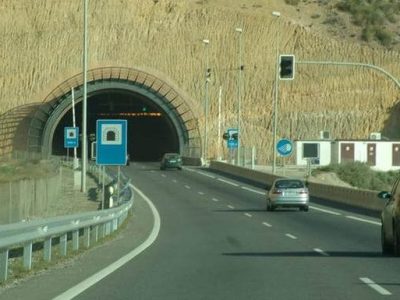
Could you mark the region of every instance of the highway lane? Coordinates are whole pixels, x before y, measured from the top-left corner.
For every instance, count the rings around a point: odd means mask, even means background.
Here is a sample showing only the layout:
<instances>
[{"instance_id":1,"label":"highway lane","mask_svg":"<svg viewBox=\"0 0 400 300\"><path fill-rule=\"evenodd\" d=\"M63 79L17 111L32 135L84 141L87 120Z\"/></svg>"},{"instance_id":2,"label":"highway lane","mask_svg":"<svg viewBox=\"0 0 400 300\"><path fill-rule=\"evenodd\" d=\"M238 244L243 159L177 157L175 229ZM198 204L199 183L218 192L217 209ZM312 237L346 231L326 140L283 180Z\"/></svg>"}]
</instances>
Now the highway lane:
<instances>
[{"instance_id":1,"label":"highway lane","mask_svg":"<svg viewBox=\"0 0 400 300\"><path fill-rule=\"evenodd\" d=\"M200 169L193 169L160 171L157 164L132 164L126 171L133 181L154 203L161 215L161 230L155 243L142 254L78 296L77 299L371 299L387 296L397 299L400 295L400 261L397 257L381 257L379 239L379 220L345 211L313 204L311 210L306 213L291 209L266 213L264 190Z\"/></svg>"}]
</instances>

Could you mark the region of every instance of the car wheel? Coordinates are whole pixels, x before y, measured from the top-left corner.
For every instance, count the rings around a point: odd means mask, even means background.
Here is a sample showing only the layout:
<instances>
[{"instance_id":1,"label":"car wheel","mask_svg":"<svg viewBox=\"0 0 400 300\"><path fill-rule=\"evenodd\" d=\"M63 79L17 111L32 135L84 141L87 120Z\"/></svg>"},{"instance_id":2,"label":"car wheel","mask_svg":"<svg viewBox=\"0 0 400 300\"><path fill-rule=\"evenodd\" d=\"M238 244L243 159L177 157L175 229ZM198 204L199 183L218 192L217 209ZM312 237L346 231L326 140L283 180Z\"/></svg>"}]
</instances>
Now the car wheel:
<instances>
[{"instance_id":1,"label":"car wheel","mask_svg":"<svg viewBox=\"0 0 400 300\"><path fill-rule=\"evenodd\" d=\"M300 211L308 212L309 208L307 205L306 206L302 206L300 207Z\"/></svg>"},{"instance_id":2,"label":"car wheel","mask_svg":"<svg viewBox=\"0 0 400 300\"><path fill-rule=\"evenodd\" d=\"M383 222L382 220L381 231L381 241L382 253L385 254L392 254L393 252L393 245L389 244L386 239L385 229L384 228Z\"/></svg>"},{"instance_id":3,"label":"car wheel","mask_svg":"<svg viewBox=\"0 0 400 300\"><path fill-rule=\"evenodd\" d=\"M394 223L393 230L393 238L394 242L393 245L394 255L396 256L400 256L400 223L399 221L395 221Z\"/></svg>"}]
</instances>

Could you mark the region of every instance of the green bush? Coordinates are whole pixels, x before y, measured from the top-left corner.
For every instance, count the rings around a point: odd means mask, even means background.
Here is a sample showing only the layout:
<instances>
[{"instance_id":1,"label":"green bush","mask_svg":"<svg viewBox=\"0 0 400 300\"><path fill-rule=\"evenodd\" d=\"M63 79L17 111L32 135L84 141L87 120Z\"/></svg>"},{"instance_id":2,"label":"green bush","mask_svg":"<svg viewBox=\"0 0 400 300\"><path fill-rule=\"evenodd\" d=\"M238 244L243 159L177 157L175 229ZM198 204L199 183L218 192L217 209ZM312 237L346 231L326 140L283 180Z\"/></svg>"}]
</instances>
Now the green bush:
<instances>
[{"instance_id":1,"label":"green bush","mask_svg":"<svg viewBox=\"0 0 400 300\"><path fill-rule=\"evenodd\" d=\"M337 9L351 14L353 23L362 27L362 31L361 38L366 41L370 41L375 39L385 46L391 46L393 39L393 34L382 28L387 22L394 23L397 21L397 17L400 13L400 2L391 0L370 1L356 0L342 0L337 3L336 7Z\"/></svg>"},{"instance_id":2,"label":"green bush","mask_svg":"<svg viewBox=\"0 0 400 300\"><path fill-rule=\"evenodd\" d=\"M353 186L357 188L373 190L390 190L396 178L400 175L400 171L390 171L386 172L376 171L372 170L368 164L360 162L348 162L350 163L337 164L333 164L315 169L312 173L314 175L325 172L332 172L336 173L339 178L343 181L348 183Z\"/></svg>"},{"instance_id":3,"label":"green bush","mask_svg":"<svg viewBox=\"0 0 400 300\"><path fill-rule=\"evenodd\" d=\"M285 3L290 5L294 5L295 6L299 4L300 0L285 0Z\"/></svg>"},{"instance_id":4,"label":"green bush","mask_svg":"<svg viewBox=\"0 0 400 300\"><path fill-rule=\"evenodd\" d=\"M380 41L381 44L385 46L389 46L392 42L393 41L393 37L392 33L382 28L377 28L375 34L376 38Z\"/></svg>"}]
</instances>

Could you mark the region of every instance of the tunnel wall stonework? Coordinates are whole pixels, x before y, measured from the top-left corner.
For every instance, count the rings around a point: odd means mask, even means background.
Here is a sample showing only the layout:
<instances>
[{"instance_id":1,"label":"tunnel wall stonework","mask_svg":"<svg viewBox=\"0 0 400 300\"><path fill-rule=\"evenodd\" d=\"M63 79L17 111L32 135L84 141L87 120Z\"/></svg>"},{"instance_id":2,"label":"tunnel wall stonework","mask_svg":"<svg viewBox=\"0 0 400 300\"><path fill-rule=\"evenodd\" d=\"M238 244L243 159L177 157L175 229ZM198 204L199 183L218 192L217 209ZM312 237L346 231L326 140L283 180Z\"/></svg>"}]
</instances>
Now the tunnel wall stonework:
<instances>
[{"instance_id":1,"label":"tunnel wall stonework","mask_svg":"<svg viewBox=\"0 0 400 300\"><path fill-rule=\"evenodd\" d=\"M399 52L350 43L322 36L283 15L278 19L273 18L268 7L237 10L206 5L204 1L171 0L155 1L129 0L99 0L90 2L88 14L89 28L89 69L114 66L149 70L161 79L172 81L193 100L193 104L199 108L197 115L199 133L204 133L205 122L204 105L206 60L211 70L209 89L208 149L210 158L229 156L229 151L222 140L218 138L218 129L220 124L223 131L237 126L239 100L241 104L241 146L257 148L257 158L260 163L271 162L272 138L273 95L276 60L276 52L296 54L296 61L317 60L344 61L372 63L385 69L396 78L400 77ZM295 81L281 82L279 87L278 120L277 136L295 139L317 139L321 130L330 131L332 138L366 138L372 132L381 132L389 138L400 138L400 119L398 115L398 88L386 77L373 71L355 67L316 65L296 65ZM26 1L12 0L3 2L0 12L2 42L0 46L1 59L0 94L0 118L10 117L10 111L23 106L44 101L51 91L62 82L82 72L82 46L83 10L81 2L52 0L40 1ZM244 66L241 83L241 98L238 97L239 44L238 33L234 31L238 24L243 27L241 60ZM0 148L13 148L9 144L11 134L8 121L0 124ZM218 122L218 101L220 89L222 90L222 116ZM201 42L204 38L210 41L207 47Z\"/></svg>"}]
</instances>

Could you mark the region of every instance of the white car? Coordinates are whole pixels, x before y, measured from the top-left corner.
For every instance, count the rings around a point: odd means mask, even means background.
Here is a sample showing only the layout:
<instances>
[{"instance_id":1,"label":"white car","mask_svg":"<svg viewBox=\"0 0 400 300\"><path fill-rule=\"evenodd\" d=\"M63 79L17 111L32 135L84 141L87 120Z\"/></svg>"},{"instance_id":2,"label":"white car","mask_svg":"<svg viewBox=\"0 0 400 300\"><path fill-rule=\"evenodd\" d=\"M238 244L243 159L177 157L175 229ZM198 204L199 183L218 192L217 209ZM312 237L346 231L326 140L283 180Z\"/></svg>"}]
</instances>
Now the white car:
<instances>
[{"instance_id":1,"label":"white car","mask_svg":"<svg viewBox=\"0 0 400 300\"><path fill-rule=\"evenodd\" d=\"M279 207L297 207L303 211L308 211L309 207L309 191L304 181L299 179L293 178L281 178L275 180L272 185L267 195L267 210L272 211Z\"/></svg>"}]
</instances>

